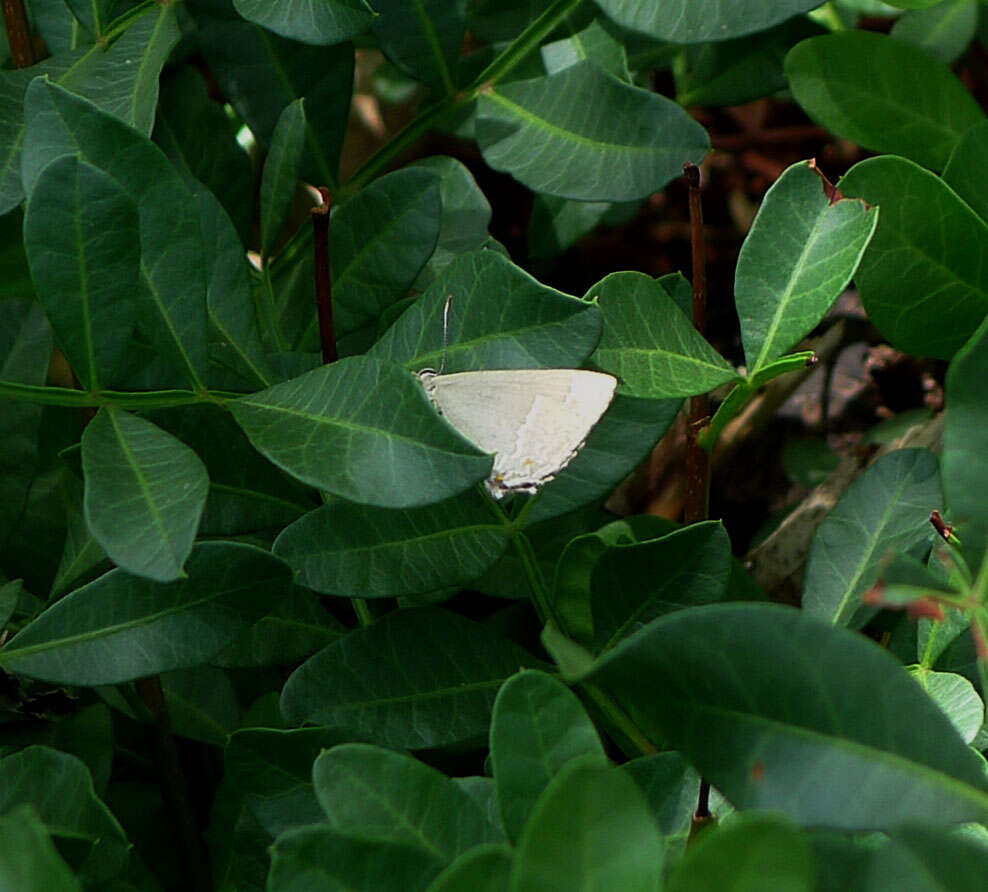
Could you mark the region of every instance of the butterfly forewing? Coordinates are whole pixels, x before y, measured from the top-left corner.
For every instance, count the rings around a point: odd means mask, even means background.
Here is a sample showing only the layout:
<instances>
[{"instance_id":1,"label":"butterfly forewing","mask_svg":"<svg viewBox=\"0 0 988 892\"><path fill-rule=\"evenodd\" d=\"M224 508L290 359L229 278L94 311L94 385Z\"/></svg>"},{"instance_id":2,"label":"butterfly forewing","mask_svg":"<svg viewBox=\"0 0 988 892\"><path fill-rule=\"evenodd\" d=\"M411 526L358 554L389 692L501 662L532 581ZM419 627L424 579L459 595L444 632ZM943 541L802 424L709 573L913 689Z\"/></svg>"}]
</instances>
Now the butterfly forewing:
<instances>
[{"instance_id":1,"label":"butterfly forewing","mask_svg":"<svg viewBox=\"0 0 988 892\"><path fill-rule=\"evenodd\" d=\"M569 462L612 400L617 382L611 375L582 370L559 369L493 370L423 377L427 391L439 410L457 430L484 451L496 455L488 487L497 496L512 491L533 491Z\"/></svg>"}]
</instances>

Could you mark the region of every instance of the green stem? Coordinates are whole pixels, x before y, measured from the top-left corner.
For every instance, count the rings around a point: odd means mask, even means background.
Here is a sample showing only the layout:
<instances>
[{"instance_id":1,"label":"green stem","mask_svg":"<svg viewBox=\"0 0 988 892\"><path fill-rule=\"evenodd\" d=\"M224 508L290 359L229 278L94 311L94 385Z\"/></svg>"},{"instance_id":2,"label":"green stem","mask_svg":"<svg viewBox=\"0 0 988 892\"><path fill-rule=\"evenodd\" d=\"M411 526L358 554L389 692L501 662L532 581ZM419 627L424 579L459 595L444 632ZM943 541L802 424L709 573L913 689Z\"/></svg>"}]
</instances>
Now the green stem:
<instances>
[{"instance_id":1,"label":"green stem","mask_svg":"<svg viewBox=\"0 0 988 892\"><path fill-rule=\"evenodd\" d=\"M563 628L556 615L550 599L548 587L530 542L525 534L520 531L515 531L512 536L512 540L518 553L530 583L533 605L542 623L550 622L558 628Z\"/></svg>"},{"instance_id":2,"label":"green stem","mask_svg":"<svg viewBox=\"0 0 988 892\"><path fill-rule=\"evenodd\" d=\"M783 357L758 371L746 381L736 385L720 405L709 424L702 430L698 438L699 443L708 453L712 453L725 426L736 417L744 407L757 393L760 388L771 380L793 371L801 371L814 362L815 354L811 351L802 351L798 353Z\"/></svg>"},{"instance_id":3,"label":"green stem","mask_svg":"<svg viewBox=\"0 0 988 892\"><path fill-rule=\"evenodd\" d=\"M351 602L358 620L361 627L366 627L370 625L374 622L374 616L370 609L366 600L361 598L352 598Z\"/></svg>"},{"instance_id":4,"label":"green stem","mask_svg":"<svg viewBox=\"0 0 988 892\"><path fill-rule=\"evenodd\" d=\"M644 734L618 704L607 694L595 685L585 682L581 682L581 688L602 712L610 723L635 746L642 755L650 755L659 752L659 748Z\"/></svg>"},{"instance_id":5,"label":"green stem","mask_svg":"<svg viewBox=\"0 0 988 892\"><path fill-rule=\"evenodd\" d=\"M264 287L258 292L257 305L259 321L264 330L266 340L276 352L286 352L289 348L278 321L278 317L271 274L271 266L265 261L263 272Z\"/></svg>"},{"instance_id":6,"label":"green stem","mask_svg":"<svg viewBox=\"0 0 988 892\"><path fill-rule=\"evenodd\" d=\"M244 394L225 391L203 389L198 391L177 389L141 392L123 392L106 390L89 392L69 388L41 385L33 385L10 381L0 381L0 403L6 401L29 402L42 405L76 408L110 406L123 409L148 410L203 403L223 405L226 401L239 398Z\"/></svg>"}]
</instances>

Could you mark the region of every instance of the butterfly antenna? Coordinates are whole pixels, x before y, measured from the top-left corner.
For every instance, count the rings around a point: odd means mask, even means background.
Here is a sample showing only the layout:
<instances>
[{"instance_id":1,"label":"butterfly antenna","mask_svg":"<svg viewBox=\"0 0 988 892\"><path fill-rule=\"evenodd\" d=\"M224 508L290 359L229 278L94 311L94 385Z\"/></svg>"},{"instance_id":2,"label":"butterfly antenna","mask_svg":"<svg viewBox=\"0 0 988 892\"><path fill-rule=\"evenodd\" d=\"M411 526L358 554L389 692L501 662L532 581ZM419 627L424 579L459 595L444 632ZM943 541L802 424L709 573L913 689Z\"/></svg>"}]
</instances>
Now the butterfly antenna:
<instances>
[{"instance_id":1,"label":"butterfly antenna","mask_svg":"<svg viewBox=\"0 0 988 892\"><path fill-rule=\"evenodd\" d=\"M448 294L444 307L443 314L443 345L440 368L437 374L442 375L445 369L448 347L449 323L449 317L453 296Z\"/></svg>"}]
</instances>

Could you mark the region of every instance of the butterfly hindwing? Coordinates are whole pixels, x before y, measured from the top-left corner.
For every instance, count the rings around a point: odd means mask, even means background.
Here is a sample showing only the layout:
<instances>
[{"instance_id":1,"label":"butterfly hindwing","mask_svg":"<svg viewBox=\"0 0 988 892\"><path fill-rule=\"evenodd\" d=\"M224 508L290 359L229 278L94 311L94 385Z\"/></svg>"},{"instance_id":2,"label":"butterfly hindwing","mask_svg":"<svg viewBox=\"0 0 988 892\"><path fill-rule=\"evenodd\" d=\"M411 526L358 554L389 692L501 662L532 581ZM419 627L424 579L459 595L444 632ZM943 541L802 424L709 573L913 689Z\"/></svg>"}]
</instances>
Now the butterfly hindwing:
<instances>
[{"instance_id":1,"label":"butterfly hindwing","mask_svg":"<svg viewBox=\"0 0 988 892\"><path fill-rule=\"evenodd\" d=\"M423 382L436 407L460 433L484 451L496 455L488 487L494 495L499 497L510 491L534 491L568 463L580 448L587 435L610 404L617 384L616 379L604 373L567 369L525 369L521 370L491 370L423 376Z\"/></svg>"}]
</instances>

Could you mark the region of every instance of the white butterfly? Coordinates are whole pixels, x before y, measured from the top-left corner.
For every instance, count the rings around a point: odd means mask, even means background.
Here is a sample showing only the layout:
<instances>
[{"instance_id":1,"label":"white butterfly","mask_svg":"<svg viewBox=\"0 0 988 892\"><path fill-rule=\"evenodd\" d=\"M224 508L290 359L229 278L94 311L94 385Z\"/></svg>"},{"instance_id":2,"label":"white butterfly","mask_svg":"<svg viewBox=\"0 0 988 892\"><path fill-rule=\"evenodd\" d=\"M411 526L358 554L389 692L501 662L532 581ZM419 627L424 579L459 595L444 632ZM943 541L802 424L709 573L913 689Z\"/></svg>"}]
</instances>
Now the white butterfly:
<instances>
[{"instance_id":1,"label":"white butterfly","mask_svg":"<svg viewBox=\"0 0 988 892\"><path fill-rule=\"evenodd\" d=\"M617 384L613 376L597 372L567 369L521 369L517 370L486 370L441 375L427 369L420 373L420 380L438 411L463 435L483 451L494 455L494 465L485 486L498 499L512 492L533 493L569 463L583 445L586 437L611 403Z\"/></svg>"}]
</instances>

